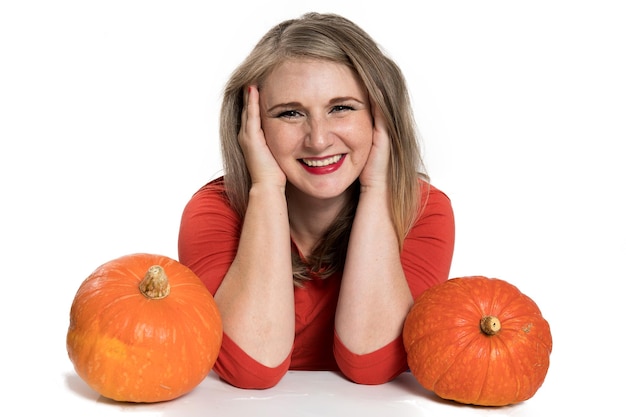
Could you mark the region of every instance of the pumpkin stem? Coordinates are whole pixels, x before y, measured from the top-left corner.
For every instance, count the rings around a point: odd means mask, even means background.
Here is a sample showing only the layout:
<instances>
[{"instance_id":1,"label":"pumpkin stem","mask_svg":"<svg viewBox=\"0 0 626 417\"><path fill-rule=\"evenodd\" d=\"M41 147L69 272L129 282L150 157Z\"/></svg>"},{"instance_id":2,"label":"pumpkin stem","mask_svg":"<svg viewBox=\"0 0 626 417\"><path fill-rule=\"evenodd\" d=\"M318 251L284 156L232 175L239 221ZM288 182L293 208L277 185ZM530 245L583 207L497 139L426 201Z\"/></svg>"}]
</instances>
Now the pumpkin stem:
<instances>
[{"instance_id":1,"label":"pumpkin stem","mask_svg":"<svg viewBox=\"0 0 626 417\"><path fill-rule=\"evenodd\" d=\"M163 268L158 265L154 265L149 268L139 286L140 292L149 299L159 299L167 297L170 292L170 284Z\"/></svg>"},{"instance_id":2,"label":"pumpkin stem","mask_svg":"<svg viewBox=\"0 0 626 417\"><path fill-rule=\"evenodd\" d=\"M501 328L501 324L498 318L494 316L486 316L481 319L480 323L480 327L483 333L487 335L494 335L499 332Z\"/></svg>"}]
</instances>

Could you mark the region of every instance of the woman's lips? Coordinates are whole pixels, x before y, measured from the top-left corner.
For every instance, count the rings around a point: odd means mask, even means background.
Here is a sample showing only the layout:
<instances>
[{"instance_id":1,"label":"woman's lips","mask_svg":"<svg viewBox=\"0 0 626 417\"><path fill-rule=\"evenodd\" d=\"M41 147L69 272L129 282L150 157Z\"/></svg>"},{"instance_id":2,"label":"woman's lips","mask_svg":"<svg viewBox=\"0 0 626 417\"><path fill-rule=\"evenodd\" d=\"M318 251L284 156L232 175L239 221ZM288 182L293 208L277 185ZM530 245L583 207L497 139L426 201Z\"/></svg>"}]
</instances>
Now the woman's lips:
<instances>
[{"instance_id":1,"label":"woman's lips","mask_svg":"<svg viewBox=\"0 0 626 417\"><path fill-rule=\"evenodd\" d=\"M345 154L332 155L334 156L318 158L304 158L300 159L300 161L306 171L312 174L318 175L322 175L326 174L331 173L339 169L343 163L345 159Z\"/></svg>"}]
</instances>

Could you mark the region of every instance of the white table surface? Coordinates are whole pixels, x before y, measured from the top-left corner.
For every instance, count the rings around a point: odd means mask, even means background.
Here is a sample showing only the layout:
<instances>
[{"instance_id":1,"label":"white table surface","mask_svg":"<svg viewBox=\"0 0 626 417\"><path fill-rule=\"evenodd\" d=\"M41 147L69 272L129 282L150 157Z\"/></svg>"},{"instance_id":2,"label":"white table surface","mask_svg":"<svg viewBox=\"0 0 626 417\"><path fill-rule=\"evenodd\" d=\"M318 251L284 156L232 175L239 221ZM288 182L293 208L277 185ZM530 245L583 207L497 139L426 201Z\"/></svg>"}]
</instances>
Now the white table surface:
<instances>
[{"instance_id":1,"label":"white table surface","mask_svg":"<svg viewBox=\"0 0 626 417\"><path fill-rule=\"evenodd\" d=\"M149 404L131 404L114 402L98 395L85 385L76 375L68 374L66 378L67 397L74 397L71 402L73 411L89 417L119 413L147 416L227 416L231 417L242 416L301 417L310 416L374 416L393 417L410 416L443 416L447 417L462 416L536 416L545 411L550 392L538 394L529 401L511 406L494 408L463 405L439 399L421 387L410 373L403 374L390 383L376 386L357 385L332 372L290 371L276 387L265 390L242 390L224 383L213 372L191 393L169 402Z\"/></svg>"}]
</instances>

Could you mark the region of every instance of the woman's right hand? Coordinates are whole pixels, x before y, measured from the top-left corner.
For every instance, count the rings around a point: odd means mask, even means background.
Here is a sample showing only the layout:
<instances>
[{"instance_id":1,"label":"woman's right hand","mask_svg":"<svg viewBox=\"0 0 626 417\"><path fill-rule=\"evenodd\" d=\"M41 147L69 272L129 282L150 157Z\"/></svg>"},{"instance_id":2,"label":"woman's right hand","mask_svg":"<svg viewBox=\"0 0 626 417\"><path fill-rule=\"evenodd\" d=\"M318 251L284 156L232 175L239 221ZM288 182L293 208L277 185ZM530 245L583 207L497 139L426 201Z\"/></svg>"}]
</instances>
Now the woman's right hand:
<instances>
[{"instance_id":1,"label":"woman's right hand","mask_svg":"<svg viewBox=\"0 0 626 417\"><path fill-rule=\"evenodd\" d=\"M243 152L253 185L261 183L270 184L274 184L284 188L286 182L286 176L276 161L267 144L265 136L261 126L259 95L258 87L254 85L250 85L244 95L244 104L241 117L241 127L238 136L238 140Z\"/></svg>"}]
</instances>

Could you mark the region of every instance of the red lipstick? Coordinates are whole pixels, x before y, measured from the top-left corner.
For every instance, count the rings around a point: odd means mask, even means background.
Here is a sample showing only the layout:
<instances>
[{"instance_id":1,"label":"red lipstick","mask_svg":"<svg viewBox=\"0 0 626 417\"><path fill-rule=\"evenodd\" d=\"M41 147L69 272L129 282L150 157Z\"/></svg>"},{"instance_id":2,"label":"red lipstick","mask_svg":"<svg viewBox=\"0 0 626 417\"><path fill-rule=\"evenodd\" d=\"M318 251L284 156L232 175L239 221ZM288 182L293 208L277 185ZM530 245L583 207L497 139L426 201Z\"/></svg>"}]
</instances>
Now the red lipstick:
<instances>
[{"instance_id":1,"label":"red lipstick","mask_svg":"<svg viewBox=\"0 0 626 417\"><path fill-rule=\"evenodd\" d=\"M300 160L303 167L308 173L315 175L323 175L331 173L337 171L342 165L345 160L345 154L337 155L330 157L306 158ZM335 161L336 157L339 159ZM303 160L306 159L306 162Z\"/></svg>"}]
</instances>

